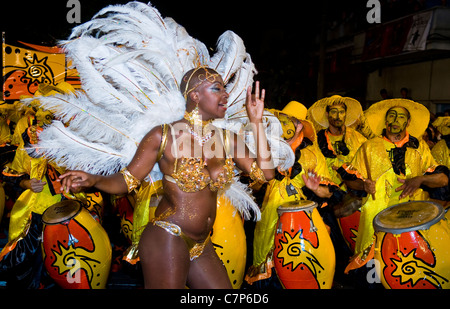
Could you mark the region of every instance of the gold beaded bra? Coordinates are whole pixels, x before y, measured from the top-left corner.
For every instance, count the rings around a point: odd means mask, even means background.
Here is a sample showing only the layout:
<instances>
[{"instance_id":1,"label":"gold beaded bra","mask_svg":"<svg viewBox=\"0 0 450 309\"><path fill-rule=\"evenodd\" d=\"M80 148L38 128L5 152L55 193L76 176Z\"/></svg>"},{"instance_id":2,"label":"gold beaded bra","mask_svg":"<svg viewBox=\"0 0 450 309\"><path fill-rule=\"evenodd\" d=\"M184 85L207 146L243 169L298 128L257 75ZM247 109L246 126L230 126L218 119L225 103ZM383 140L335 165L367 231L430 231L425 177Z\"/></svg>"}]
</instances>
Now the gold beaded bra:
<instances>
[{"instance_id":1,"label":"gold beaded bra","mask_svg":"<svg viewBox=\"0 0 450 309\"><path fill-rule=\"evenodd\" d=\"M230 182L231 184L234 174L234 164L232 158L229 157L225 159L225 164L222 170L214 181L206 170L207 162L202 158L195 157L187 158L183 157L178 159L176 158L172 175L165 175L166 180L176 183L181 190L185 192L197 192L209 186L210 190L215 192L226 187ZM223 134L223 139L225 147L227 142L225 140L226 134ZM172 136L174 134L172 130Z\"/></svg>"}]
</instances>

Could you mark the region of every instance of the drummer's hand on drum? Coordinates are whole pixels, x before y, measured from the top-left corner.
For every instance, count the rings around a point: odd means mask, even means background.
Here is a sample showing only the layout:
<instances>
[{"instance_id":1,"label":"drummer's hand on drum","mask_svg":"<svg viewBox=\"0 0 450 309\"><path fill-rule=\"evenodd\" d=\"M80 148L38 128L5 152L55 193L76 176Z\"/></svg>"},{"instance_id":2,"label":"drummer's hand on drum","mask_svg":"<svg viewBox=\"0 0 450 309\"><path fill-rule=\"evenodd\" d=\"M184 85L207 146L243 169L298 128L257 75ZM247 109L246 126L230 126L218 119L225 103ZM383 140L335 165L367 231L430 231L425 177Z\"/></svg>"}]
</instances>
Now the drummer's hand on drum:
<instances>
[{"instance_id":1,"label":"drummer's hand on drum","mask_svg":"<svg viewBox=\"0 0 450 309\"><path fill-rule=\"evenodd\" d=\"M28 180L22 180L19 185L23 188L25 189L29 189L33 192L35 193L39 193L42 192L43 189L46 182L39 180L35 178L32 178Z\"/></svg>"},{"instance_id":2,"label":"drummer's hand on drum","mask_svg":"<svg viewBox=\"0 0 450 309\"><path fill-rule=\"evenodd\" d=\"M329 190L328 186L320 186L321 176L320 176L313 170L308 170L308 171L307 175L303 173L302 177L305 183L305 186L312 191L319 197L324 198L329 198L333 195L332 194Z\"/></svg>"},{"instance_id":3,"label":"drummer's hand on drum","mask_svg":"<svg viewBox=\"0 0 450 309\"><path fill-rule=\"evenodd\" d=\"M315 192L318 190L321 178L320 176L316 174L313 170L308 170L308 172L307 174L303 174L302 177L306 187Z\"/></svg>"},{"instance_id":4,"label":"drummer's hand on drum","mask_svg":"<svg viewBox=\"0 0 450 309\"><path fill-rule=\"evenodd\" d=\"M31 189L33 192L38 193L42 192L43 189L46 182L33 178L31 179L30 180L30 185Z\"/></svg>"},{"instance_id":5,"label":"drummer's hand on drum","mask_svg":"<svg viewBox=\"0 0 450 309\"><path fill-rule=\"evenodd\" d=\"M95 175L90 174L82 171L69 171L61 175L60 174L58 181L62 182L61 183L61 192L69 193L70 192L74 193L78 193L82 191L86 188L91 187L95 185Z\"/></svg>"},{"instance_id":6,"label":"drummer's hand on drum","mask_svg":"<svg viewBox=\"0 0 450 309\"><path fill-rule=\"evenodd\" d=\"M394 190L397 192L399 191L403 191L402 192L399 197L399 199L402 199L408 196L412 197L416 190L420 188L422 181L420 177L412 177L414 178L406 179L398 178L398 181L404 184Z\"/></svg>"}]
</instances>

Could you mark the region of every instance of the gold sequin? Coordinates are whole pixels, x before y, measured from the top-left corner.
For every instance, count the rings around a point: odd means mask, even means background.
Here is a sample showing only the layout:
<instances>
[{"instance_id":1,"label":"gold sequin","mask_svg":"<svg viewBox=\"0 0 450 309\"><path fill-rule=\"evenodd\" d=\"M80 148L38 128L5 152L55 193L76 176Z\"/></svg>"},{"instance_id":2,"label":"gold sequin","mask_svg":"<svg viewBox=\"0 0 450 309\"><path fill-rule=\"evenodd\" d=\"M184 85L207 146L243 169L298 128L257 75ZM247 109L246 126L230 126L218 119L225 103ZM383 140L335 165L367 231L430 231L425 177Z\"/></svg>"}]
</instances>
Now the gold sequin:
<instances>
[{"instance_id":1,"label":"gold sequin","mask_svg":"<svg viewBox=\"0 0 450 309\"><path fill-rule=\"evenodd\" d=\"M250 175L249 175L252 181L252 182L249 186L252 188L257 190L258 189L267 181L262 170L261 170L257 164L256 159L252 164L251 166Z\"/></svg>"},{"instance_id":2,"label":"gold sequin","mask_svg":"<svg viewBox=\"0 0 450 309\"><path fill-rule=\"evenodd\" d=\"M230 183L233 177L233 170L234 166L231 158L227 158L225 162L224 170L220 173L215 181L211 180L210 176L204 172L207 163L201 158L181 158L176 166L176 169L172 176L180 189L185 192L197 192L209 185L211 190L212 191L216 191L225 187L229 183Z\"/></svg>"},{"instance_id":3,"label":"gold sequin","mask_svg":"<svg viewBox=\"0 0 450 309\"><path fill-rule=\"evenodd\" d=\"M120 172L123 176L127 186L128 193L130 193L136 188L140 185L140 181L129 172L127 168L123 168Z\"/></svg>"}]
</instances>

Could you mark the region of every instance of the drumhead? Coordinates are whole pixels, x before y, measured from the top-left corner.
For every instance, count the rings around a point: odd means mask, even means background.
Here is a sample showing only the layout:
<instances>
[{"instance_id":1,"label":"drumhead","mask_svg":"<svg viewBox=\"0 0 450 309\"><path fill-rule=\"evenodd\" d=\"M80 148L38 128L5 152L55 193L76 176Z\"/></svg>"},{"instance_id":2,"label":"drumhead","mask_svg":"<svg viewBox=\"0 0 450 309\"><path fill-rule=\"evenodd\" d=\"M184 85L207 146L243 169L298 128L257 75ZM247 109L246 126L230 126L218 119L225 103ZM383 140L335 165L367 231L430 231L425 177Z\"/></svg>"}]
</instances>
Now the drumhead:
<instances>
[{"instance_id":1,"label":"drumhead","mask_svg":"<svg viewBox=\"0 0 450 309\"><path fill-rule=\"evenodd\" d=\"M311 210L318 206L316 202L311 201L307 200L300 200L302 201L298 201L288 202L283 204L278 207L277 210L278 214L280 215L285 212L294 212Z\"/></svg>"},{"instance_id":2,"label":"drumhead","mask_svg":"<svg viewBox=\"0 0 450 309\"><path fill-rule=\"evenodd\" d=\"M82 203L77 200L65 200L57 203L51 206L45 210L42 216L42 222L45 224L58 224L69 220L76 216L80 212L82 208Z\"/></svg>"},{"instance_id":3,"label":"drumhead","mask_svg":"<svg viewBox=\"0 0 450 309\"><path fill-rule=\"evenodd\" d=\"M392 206L380 212L374 219L373 223L375 231L381 231L396 234L400 234L406 232L424 229L427 229L444 218L445 212L442 206L436 203L428 201L411 201Z\"/></svg>"}]
</instances>

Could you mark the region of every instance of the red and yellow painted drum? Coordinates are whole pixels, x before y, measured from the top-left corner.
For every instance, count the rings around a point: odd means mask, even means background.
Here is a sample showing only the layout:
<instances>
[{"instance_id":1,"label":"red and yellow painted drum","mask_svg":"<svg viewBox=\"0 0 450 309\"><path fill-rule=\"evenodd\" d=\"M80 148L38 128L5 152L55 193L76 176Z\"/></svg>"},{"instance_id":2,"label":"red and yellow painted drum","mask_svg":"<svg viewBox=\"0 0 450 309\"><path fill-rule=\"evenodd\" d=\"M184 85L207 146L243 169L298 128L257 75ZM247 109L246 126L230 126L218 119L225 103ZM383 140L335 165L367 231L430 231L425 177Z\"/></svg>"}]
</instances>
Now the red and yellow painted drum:
<instances>
[{"instance_id":1,"label":"red and yellow painted drum","mask_svg":"<svg viewBox=\"0 0 450 309\"><path fill-rule=\"evenodd\" d=\"M360 219L361 214L361 210L359 208L358 210L351 214L351 215L344 217L337 218L337 219L341 232L346 243L352 252L356 251L355 250L356 238L357 238Z\"/></svg>"},{"instance_id":2,"label":"red and yellow painted drum","mask_svg":"<svg viewBox=\"0 0 450 309\"><path fill-rule=\"evenodd\" d=\"M284 287L288 289L328 289L332 286L335 270L336 259L333 245L327 229L317 209L317 204L311 201L288 202L277 208L279 218L275 235L274 250L274 257L276 273Z\"/></svg>"},{"instance_id":3,"label":"red and yellow painted drum","mask_svg":"<svg viewBox=\"0 0 450 309\"><path fill-rule=\"evenodd\" d=\"M216 217L211 234L211 240L218 256L226 267L229 278L234 289L239 289L242 284L245 273L246 259L247 249L245 232L241 215L226 197L222 196L218 200Z\"/></svg>"},{"instance_id":4,"label":"red and yellow painted drum","mask_svg":"<svg viewBox=\"0 0 450 309\"><path fill-rule=\"evenodd\" d=\"M380 268L380 279L385 288L396 289L450 289L450 230L443 207L439 204L427 201L411 201L392 206L382 211L375 217L373 222L376 237L374 258L378 261Z\"/></svg>"},{"instance_id":5,"label":"red and yellow painted drum","mask_svg":"<svg viewBox=\"0 0 450 309\"><path fill-rule=\"evenodd\" d=\"M121 196L116 195L112 196L111 200L114 207L120 219L121 230L127 240L130 244L132 243L133 227L133 217L135 202L135 197L131 193L126 195L119 195Z\"/></svg>"},{"instance_id":6,"label":"red and yellow painted drum","mask_svg":"<svg viewBox=\"0 0 450 309\"><path fill-rule=\"evenodd\" d=\"M3 187L1 182L0 185L0 223L3 217L6 201L6 197L4 188Z\"/></svg>"},{"instance_id":7,"label":"red and yellow painted drum","mask_svg":"<svg viewBox=\"0 0 450 309\"><path fill-rule=\"evenodd\" d=\"M450 210L449 212L450 206L450 201L435 200L431 200L433 201L440 204L444 208L445 214L445 218L446 216L447 220L450 220Z\"/></svg>"},{"instance_id":8,"label":"red and yellow painted drum","mask_svg":"<svg viewBox=\"0 0 450 309\"><path fill-rule=\"evenodd\" d=\"M343 237L347 245L353 253L355 249L356 240L358 233L361 212L360 208L362 204L361 199L349 193L344 196L343 202L335 206L333 210L336 217Z\"/></svg>"},{"instance_id":9,"label":"red and yellow painted drum","mask_svg":"<svg viewBox=\"0 0 450 309\"><path fill-rule=\"evenodd\" d=\"M86 195L86 199L82 201L85 203L85 207L97 221L101 224L102 224L104 212L104 203L102 195L100 192L96 192L92 193L87 193Z\"/></svg>"},{"instance_id":10,"label":"red and yellow painted drum","mask_svg":"<svg viewBox=\"0 0 450 309\"><path fill-rule=\"evenodd\" d=\"M103 228L92 216L79 200L64 200L53 205L46 210L42 215L43 227L43 238L42 245L44 265L51 278L61 287L67 289L101 289L105 288L110 270L112 250L110 242L107 234Z\"/></svg>"}]
</instances>

